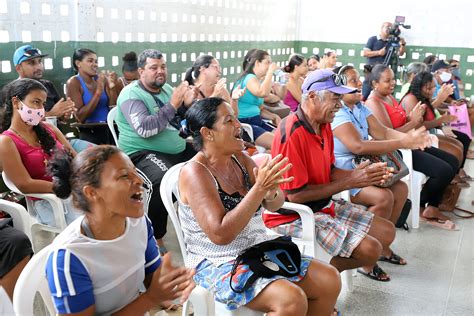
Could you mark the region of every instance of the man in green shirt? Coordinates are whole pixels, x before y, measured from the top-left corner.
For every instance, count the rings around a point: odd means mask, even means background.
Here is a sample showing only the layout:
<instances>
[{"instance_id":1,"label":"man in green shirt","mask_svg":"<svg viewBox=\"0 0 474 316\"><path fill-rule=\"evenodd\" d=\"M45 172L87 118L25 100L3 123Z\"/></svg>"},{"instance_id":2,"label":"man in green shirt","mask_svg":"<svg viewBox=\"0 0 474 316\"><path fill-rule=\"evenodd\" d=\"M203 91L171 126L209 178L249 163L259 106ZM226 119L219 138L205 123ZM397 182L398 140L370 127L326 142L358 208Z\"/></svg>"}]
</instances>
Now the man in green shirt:
<instances>
[{"instance_id":1,"label":"man in green shirt","mask_svg":"<svg viewBox=\"0 0 474 316\"><path fill-rule=\"evenodd\" d=\"M116 119L119 131L118 145L131 159L139 171L150 191L148 209L148 215L153 224L155 239L156 237L161 252L167 252L161 240L166 233L167 213L160 196L159 189L163 176L169 168L178 163L189 160L195 153L191 145L179 136L179 129L180 119L188 106L192 103L197 91L186 82L182 82L175 90L167 82L167 71L166 62L161 52L153 49L147 49L138 56L138 69L140 78L125 87L121 92L117 101L118 109Z\"/></svg>"}]
</instances>

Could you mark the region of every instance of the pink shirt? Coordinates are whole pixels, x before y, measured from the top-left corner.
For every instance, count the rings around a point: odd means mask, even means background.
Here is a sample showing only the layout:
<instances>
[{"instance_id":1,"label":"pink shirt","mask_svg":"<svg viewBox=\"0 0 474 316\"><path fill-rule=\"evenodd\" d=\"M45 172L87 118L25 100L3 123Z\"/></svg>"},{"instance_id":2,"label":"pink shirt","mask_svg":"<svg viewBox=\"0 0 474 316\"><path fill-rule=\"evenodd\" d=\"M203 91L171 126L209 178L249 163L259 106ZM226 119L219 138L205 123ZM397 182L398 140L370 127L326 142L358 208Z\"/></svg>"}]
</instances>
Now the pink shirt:
<instances>
[{"instance_id":1,"label":"pink shirt","mask_svg":"<svg viewBox=\"0 0 474 316\"><path fill-rule=\"evenodd\" d=\"M299 103L293 96L290 91L287 91L287 92L283 100L284 103L289 106L292 112L294 112L297 110Z\"/></svg>"},{"instance_id":2,"label":"pink shirt","mask_svg":"<svg viewBox=\"0 0 474 316\"><path fill-rule=\"evenodd\" d=\"M51 155L46 154L41 147L36 147L29 144L22 138L17 135L17 134L10 130L6 130L1 134L7 136L11 138L15 144L20 155L22 162L29 174L32 179L35 179L48 181L52 181L51 177L46 175L46 168L47 162L51 157ZM63 147L61 143L58 140L55 134L45 123L41 125L49 132L51 136L55 139L57 148L62 149Z\"/></svg>"}]
</instances>

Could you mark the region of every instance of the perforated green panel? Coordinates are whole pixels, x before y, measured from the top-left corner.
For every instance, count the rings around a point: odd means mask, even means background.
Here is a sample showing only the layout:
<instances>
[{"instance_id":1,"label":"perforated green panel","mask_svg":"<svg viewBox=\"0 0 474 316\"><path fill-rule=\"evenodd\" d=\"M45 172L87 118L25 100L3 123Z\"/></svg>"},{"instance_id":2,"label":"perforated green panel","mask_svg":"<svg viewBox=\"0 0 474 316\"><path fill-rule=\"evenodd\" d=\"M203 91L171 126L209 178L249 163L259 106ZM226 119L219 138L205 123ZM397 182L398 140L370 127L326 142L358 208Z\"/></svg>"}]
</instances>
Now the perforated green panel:
<instances>
[{"instance_id":1,"label":"perforated green panel","mask_svg":"<svg viewBox=\"0 0 474 316\"><path fill-rule=\"evenodd\" d=\"M62 87L69 77L73 75L73 70L70 68L73 50L79 47L85 47L96 51L99 57L99 66L103 69L109 69L114 70L120 74L121 70L121 56L132 49L138 53L147 48L156 48L165 53L168 64L168 81L173 85L177 85L182 79L183 74L197 56L209 53L219 59L223 70L223 74L231 85L241 71L241 65L246 51L253 48L259 48L269 51L275 61L282 67L293 52L298 52L306 56L316 53L322 54L327 49L337 50L338 60L341 64L351 63L361 70L365 62L365 58L361 54L364 44L347 44L327 42L289 41L243 42L227 42L192 42L138 43L129 43L121 42L117 43L77 42L58 42L54 43L34 42L33 45L49 55L45 60L46 71L44 77L54 82L58 88ZM474 99L474 79L473 74L474 58L472 49L462 48L451 48L412 46L408 46L406 55L400 59L401 63L406 66L413 61L422 61L427 55L434 54L446 59L452 58L460 60L463 81L465 85L465 95ZM8 82L17 78L11 59L15 49L24 44L19 42L12 42L1 45L0 56L2 63L2 74L0 80L2 86ZM11 70L7 73L6 68L7 63Z\"/></svg>"},{"instance_id":2,"label":"perforated green panel","mask_svg":"<svg viewBox=\"0 0 474 316\"><path fill-rule=\"evenodd\" d=\"M49 62L53 69L45 69L44 78L54 82L59 89L74 73L71 67L73 50L80 47L92 49L97 52L99 59L99 66L103 69L113 70L121 74L122 55L132 50L138 53L148 48L154 48L163 52L166 56L168 67L168 82L174 85L181 81L182 75L192 64L195 58L201 54L210 54L218 58L222 67L224 77L231 83L235 80L241 71L243 57L249 49L256 48L268 50L274 60L282 66L294 50L294 42L188 42L184 43L178 42L171 42L155 44L145 43L106 43L80 42L56 43L34 42L33 45L50 55L44 59L52 58L51 62L45 60L45 65ZM24 43L10 43L2 45L0 52L0 60L11 61L14 50ZM17 78L17 74L11 65L12 71L7 73L3 73L0 80L0 86L8 82Z\"/></svg>"}]
</instances>

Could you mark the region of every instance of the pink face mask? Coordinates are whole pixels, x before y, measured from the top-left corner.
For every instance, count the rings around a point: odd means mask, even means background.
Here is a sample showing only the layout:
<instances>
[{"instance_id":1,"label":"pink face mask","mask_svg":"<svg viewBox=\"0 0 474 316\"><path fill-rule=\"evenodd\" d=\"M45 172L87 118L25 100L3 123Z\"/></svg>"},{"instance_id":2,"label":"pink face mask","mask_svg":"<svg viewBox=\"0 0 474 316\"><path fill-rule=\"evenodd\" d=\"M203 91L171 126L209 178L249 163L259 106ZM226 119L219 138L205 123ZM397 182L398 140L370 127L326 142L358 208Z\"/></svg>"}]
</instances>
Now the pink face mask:
<instances>
[{"instance_id":1,"label":"pink face mask","mask_svg":"<svg viewBox=\"0 0 474 316\"><path fill-rule=\"evenodd\" d=\"M20 100L21 105L22 105L20 109L18 111L22 120L27 124L31 126L35 126L38 125L45 115L45 111L44 108L38 109L34 109L29 107Z\"/></svg>"}]
</instances>

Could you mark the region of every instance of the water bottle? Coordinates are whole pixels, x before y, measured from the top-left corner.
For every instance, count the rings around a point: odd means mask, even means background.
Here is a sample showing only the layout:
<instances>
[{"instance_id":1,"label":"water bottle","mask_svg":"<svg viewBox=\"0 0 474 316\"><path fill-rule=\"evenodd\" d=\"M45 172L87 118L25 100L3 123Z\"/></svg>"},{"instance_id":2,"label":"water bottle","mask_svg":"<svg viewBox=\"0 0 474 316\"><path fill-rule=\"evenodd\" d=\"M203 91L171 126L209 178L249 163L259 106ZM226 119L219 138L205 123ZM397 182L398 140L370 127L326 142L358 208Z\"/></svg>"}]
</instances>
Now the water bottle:
<instances>
[{"instance_id":1,"label":"water bottle","mask_svg":"<svg viewBox=\"0 0 474 316\"><path fill-rule=\"evenodd\" d=\"M288 73L284 72L282 69L278 69L274 74L275 75L278 82L282 85L286 85L288 81Z\"/></svg>"}]
</instances>

